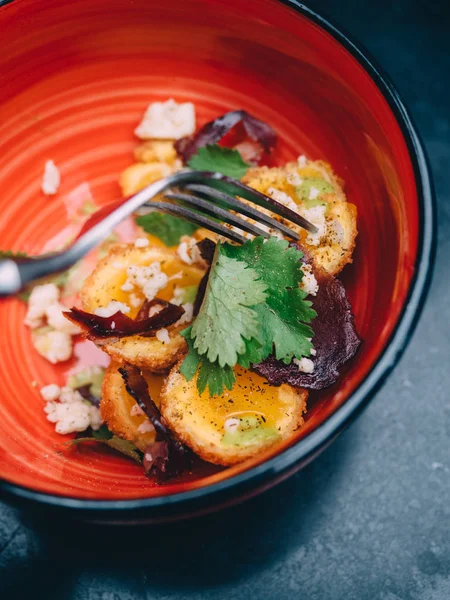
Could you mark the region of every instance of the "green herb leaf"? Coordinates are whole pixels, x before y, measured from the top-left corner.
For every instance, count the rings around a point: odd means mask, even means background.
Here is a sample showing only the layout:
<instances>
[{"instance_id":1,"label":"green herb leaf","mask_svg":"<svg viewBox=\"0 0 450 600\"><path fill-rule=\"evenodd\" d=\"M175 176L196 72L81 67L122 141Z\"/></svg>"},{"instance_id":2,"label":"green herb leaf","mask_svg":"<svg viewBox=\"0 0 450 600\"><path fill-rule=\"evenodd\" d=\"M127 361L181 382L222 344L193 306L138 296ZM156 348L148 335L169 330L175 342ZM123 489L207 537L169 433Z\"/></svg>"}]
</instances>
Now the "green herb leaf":
<instances>
[{"instance_id":1,"label":"green herb leaf","mask_svg":"<svg viewBox=\"0 0 450 600\"><path fill-rule=\"evenodd\" d=\"M178 245L181 237L185 235L191 235L197 230L197 226L189 222L170 215L158 212L153 212L146 215L136 216L136 223L144 229L144 231L157 237L168 247Z\"/></svg>"},{"instance_id":2,"label":"green herb leaf","mask_svg":"<svg viewBox=\"0 0 450 600\"><path fill-rule=\"evenodd\" d=\"M194 170L217 172L240 180L246 173L250 165L244 161L238 151L216 145L209 145L199 148L196 155L192 156L187 165Z\"/></svg>"},{"instance_id":3,"label":"green herb leaf","mask_svg":"<svg viewBox=\"0 0 450 600\"><path fill-rule=\"evenodd\" d=\"M220 366L235 366L239 354L245 353L245 344L244 339L258 338L258 322L257 315L252 307L264 301L266 297L265 290L267 286L264 282L260 281L257 272L242 261L221 254L221 245L219 242L213 262L204 299L198 315L192 327L191 336L194 341L194 346L198 352L212 362L217 360Z\"/></svg>"},{"instance_id":4,"label":"green herb leaf","mask_svg":"<svg viewBox=\"0 0 450 600\"><path fill-rule=\"evenodd\" d=\"M142 464L142 453L129 441L112 434L105 424L98 431L92 431L92 435L88 437L79 437L72 440L69 443L71 447L77 446L84 443L90 443L94 442L103 444L113 449L127 457L132 459L139 464Z\"/></svg>"},{"instance_id":5,"label":"green herb leaf","mask_svg":"<svg viewBox=\"0 0 450 600\"><path fill-rule=\"evenodd\" d=\"M189 350L188 354L180 367L180 371L185 377L187 381L191 381L198 369L197 389L201 395L207 387L211 396L222 394L225 388L231 390L235 381L235 377L233 368L227 365L222 367L216 362L210 362L207 358L200 356L194 345L191 335L191 332L192 326L179 333L184 336L187 342Z\"/></svg>"},{"instance_id":6,"label":"green herb leaf","mask_svg":"<svg viewBox=\"0 0 450 600\"><path fill-rule=\"evenodd\" d=\"M302 252L285 241L272 238L266 241L260 237L238 247L227 243L218 245L212 266L204 301L196 319L190 327L182 332L188 343L189 352L180 370L188 381L198 372L197 387L201 393L208 386L211 394L220 394L226 386L230 390L235 378L233 368L237 363L246 368L259 363L273 353L288 365L294 357L310 356L313 332L308 324L316 315L306 293L299 288L303 275L301 268Z\"/></svg>"}]
</instances>

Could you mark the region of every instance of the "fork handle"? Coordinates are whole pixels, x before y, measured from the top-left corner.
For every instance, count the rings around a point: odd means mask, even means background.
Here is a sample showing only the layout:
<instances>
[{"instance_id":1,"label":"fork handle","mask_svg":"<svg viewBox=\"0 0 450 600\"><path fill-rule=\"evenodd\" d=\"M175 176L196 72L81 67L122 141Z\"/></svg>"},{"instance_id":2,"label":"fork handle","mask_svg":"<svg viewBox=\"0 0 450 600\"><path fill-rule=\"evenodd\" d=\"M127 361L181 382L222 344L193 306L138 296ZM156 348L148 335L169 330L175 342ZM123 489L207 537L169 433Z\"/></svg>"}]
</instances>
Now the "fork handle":
<instances>
[{"instance_id":1,"label":"fork handle","mask_svg":"<svg viewBox=\"0 0 450 600\"><path fill-rule=\"evenodd\" d=\"M9 258L0 260L0 298L10 296L16 294L28 284L38 279L63 270L71 266L74 261L66 258L65 253L56 253L49 256L44 256L34 259L17 259Z\"/></svg>"},{"instance_id":2,"label":"fork handle","mask_svg":"<svg viewBox=\"0 0 450 600\"><path fill-rule=\"evenodd\" d=\"M13 259L4 259L0 261L0 297L6 297L17 293L23 286L19 266Z\"/></svg>"}]
</instances>

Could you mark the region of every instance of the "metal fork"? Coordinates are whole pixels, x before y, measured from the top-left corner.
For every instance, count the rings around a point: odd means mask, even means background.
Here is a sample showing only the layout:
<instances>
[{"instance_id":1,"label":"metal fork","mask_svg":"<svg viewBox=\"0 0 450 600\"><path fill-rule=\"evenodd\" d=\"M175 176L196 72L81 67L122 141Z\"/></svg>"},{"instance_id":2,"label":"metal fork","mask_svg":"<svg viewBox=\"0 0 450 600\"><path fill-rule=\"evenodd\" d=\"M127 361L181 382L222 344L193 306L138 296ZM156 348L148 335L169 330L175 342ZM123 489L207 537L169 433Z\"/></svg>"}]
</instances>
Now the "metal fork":
<instances>
[{"instance_id":1,"label":"metal fork","mask_svg":"<svg viewBox=\"0 0 450 600\"><path fill-rule=\"evenodd\" d=\"M182 218L227 238L236 243L245 243L245 238L236 228L256 236L270 237L267 230L242 218L235 213L239 213L255 221L264 227L275 229L293 240L299 240L298 234L275 219L236 198L241 197L313 233L317 231L315 226L298 214L280 203L238 181L218 173L195 171L183 171L154 182L125 201L115 202L101 208L89 218L73 243L66 250L28 258L7 258L0 261L0 298L15 294L32 281L68 269L95 247L122 221L134 212L146 213L156 211L164 212ZM171 189L164 195L171 202L157 201L149 202L156 196ZM227 227L222 222L231 226Z\"/></svg>"}]
</instances>

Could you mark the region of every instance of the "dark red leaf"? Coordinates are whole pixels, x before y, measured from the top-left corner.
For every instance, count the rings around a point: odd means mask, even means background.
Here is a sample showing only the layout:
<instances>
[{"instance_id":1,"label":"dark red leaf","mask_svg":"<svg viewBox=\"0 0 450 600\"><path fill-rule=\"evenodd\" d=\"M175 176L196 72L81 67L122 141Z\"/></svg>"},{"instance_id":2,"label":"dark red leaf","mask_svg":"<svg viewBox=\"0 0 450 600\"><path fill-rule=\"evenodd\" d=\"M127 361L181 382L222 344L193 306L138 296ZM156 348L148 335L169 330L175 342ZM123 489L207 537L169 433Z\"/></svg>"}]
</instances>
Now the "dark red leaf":
<instances>
[{"instance_id":1,"label":"dark red leaf","mask_svg":"<svg viewBox=\"0 0 450 600\"><path fill-rule=\"evenodd\" d=\"M260 364L254 366L254 370L268 380L270 384L275 385L286 383L298 387L317 390L327 387L335 383L339 376L339 368L355 355L362 341L355 328L354 319L344 286L340 281L322 269L316 268L303 249L305 255L304 259L313 266L313 271L319 285L318 294L312 299L313 307L318 315L311 324L314 333L313 342L317 355L311 357L314 363L314 371L310 373L300 372L294 363L287 365L271 356Z\"/></svg>"},{"instance_id":2,"label":"dark red leaf","mask_svg":"<svg viewBox=\"0 0 450 600\"><path fill-rule=\"evenodd\" d=\"M176 150L186 164L192 156L197 153L198 149L207 145L218 143L232 128L241 123L248 137L261 146L266 153L270 153L276 143L277 136L274 130L267 124L251 115L243 110L237 110L225 114L207 123L191 136L187 136L175 142L175 146Z\"/></svg>"},{"instance_id":3,"label":"dark red leaf","mask_svg":"<svg viewBox=\"0 0 450 600\"><path fill-rule=\"evenodd\" d=\"M68 319L82 328L85 332L87 338L96 341L99 345L103 339L105 344L122 337L134 335L138 334L142 336L153 336L158 329L166 327L176 322L184 313L184 308L168 303L163 309L152 316L141 320L134 320L119 311L109 317L103 317L74 308L64 314Z\"/></svg>"},{"instance_id":4,"label":"dark red leaf","mask_svg":"<svg viewBox=\"0 0 450 600\"><path fill-rule=\"evenodd\" d=\"M209 277L211 266L213 259L216 245L211 239L205 238L197 243L201 256L208 265L208 270L203 276L199 284L194 304L193 313L196 317L199 311L204 298Z\"/></svg>"},{"instance_id":5,"label":"dark red leaf","mask_svg":"<svg viewBox=\"0 0 450 600\"><path fill-rule=\"evenodd\" d=\"M142 321L151 317L164 308L168 307L171 304L167 301L159 298L154 298L152 301L145 300L138 313L136 317L136 321Z\"/></svg>"},{"instance_id":6,"label":"dark red leaf","mask_svg":"<svg viewBox=\"0 0 450 600\"><path fill-rule=\"evenodd\" d=\"M151 455L153 459L148 459L149 473L153 473L159 481L180 475L190 465L190 456L188 450L177 440L173 436L171 432L167 427L156 405L150 396L146 380L139 369L133 365L127 363L118 369L124 381L127 390L151 421L156 431L157 437L156 442L161 443L152 450L154 443L145 452Z\"/></svg>"}]
</instances>

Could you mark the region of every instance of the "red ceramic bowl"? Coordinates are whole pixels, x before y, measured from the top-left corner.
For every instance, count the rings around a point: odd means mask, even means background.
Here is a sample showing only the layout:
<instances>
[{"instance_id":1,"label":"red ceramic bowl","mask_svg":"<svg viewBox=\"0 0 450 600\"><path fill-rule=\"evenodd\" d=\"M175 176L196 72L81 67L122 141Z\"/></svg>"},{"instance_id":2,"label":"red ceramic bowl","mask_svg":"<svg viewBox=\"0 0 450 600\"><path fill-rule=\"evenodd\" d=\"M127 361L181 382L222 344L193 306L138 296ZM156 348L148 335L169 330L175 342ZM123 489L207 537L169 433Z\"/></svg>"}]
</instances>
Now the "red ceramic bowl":
<instances>
[{"instance_id":1,"label":"red ceramic bowl","mask_svg":"<svg viewBox=\"0 0 450 600\"><path fill-rule=\"evenodd\" d=\"M119 197L118 173L132 162L133 131L148 102L170 97L196 102L199 125L224 112L242 107L275 127L281 140L274 160L281 164L302 154L329 161L345 181L349 200L358 206L359 237L353 263L342 273L365 344L333 389L311 396L307 423L297 441L276 453L227 470L196 470L189 479L158 488L144 476L138 466L103 451L66 452L61 449L61 439L44 417L38 386L61 380L70 365L52 367L32 351L29 333L23 325L25 307L18 299L3 301L0 306L0 407L0 461L3 493L9 498L45 505L95 520L118 522L171 519L216 509L258 493L307 464L361 411L395 365L416 323L428 287L434 246L434 209L428 169L420 142L397 92L359 47L317 14L295 1L255 0L110 0L15 0L0 7L2 50L0 58L0 190L0 247L38 253L63 230L62 241L75 206L90 193L97 204ZM59 195L51 198L40 195L39 186L44 160L51 158L61 167L62 183Z\"/></svg>"}]
</instances>

